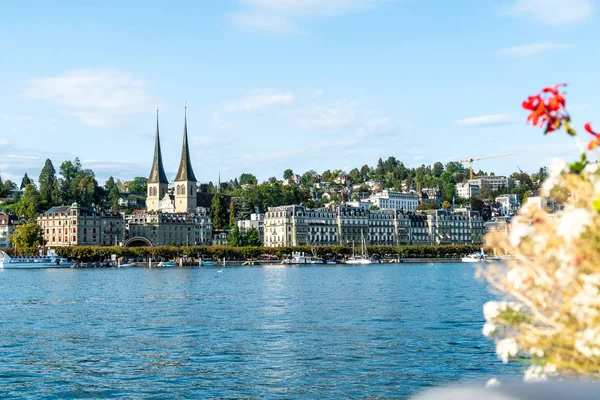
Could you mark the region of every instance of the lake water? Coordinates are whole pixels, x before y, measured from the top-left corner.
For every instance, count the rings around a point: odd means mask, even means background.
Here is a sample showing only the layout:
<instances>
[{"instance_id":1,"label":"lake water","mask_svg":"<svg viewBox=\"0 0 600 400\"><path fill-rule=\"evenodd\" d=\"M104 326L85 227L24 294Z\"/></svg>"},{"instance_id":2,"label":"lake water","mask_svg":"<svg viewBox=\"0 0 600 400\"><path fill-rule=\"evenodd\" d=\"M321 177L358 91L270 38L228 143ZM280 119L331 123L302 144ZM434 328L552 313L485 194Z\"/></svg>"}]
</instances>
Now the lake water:
<instances>
[{"instance_id":1,"label":"lake water","mask_svg":"<svg viewBox=\"0 0 600 400\"><path fill-rule=\"evenodd\" d=\"M504 365L495 357L493 344L481 335L483 302L491 298L483 284L475 279L472 264L404 264L354 267L329 266L270 268L256 267L175 269L0 270L0 397L35 398L311 398L405 398L424 388L459 381L485 381L492 377L517 374L517 367Z\"/></svg>"}]
</instances>

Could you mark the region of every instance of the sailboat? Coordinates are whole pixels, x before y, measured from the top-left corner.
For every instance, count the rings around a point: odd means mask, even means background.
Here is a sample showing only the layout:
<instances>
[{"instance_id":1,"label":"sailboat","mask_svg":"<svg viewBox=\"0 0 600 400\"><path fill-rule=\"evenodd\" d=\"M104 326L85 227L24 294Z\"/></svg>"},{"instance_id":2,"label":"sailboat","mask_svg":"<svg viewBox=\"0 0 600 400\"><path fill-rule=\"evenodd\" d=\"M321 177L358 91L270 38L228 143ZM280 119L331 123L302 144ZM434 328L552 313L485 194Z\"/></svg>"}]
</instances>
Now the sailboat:
<instances>
[{"instance_id":1,"label":"sailboat","mask_svg":"<svg viewBox=\"0 0 600 400\"><path fill-rule=\"evenodd\" d=\"M371 264L375 262L369 259L365 241L362 229L361 232L361 256L356 256L354 252L354 241L353 244L353 256L345 261L346 264L361 265Z\"/></svg>"}]
</instances>

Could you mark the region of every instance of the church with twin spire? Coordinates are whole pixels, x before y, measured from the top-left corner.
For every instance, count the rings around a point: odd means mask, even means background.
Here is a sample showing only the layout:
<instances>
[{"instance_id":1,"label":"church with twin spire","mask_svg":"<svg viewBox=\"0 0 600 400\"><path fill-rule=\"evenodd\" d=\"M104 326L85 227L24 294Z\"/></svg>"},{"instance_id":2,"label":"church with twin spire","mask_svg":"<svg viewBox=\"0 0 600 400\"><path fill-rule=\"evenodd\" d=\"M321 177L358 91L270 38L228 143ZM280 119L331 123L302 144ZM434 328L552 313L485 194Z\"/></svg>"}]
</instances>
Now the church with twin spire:
<instances>
[{"instance_id":1,"label":"church with twin spire","mask_svg":"<svg viewBox=\"0 0 600 400\"><path fill-rule=\"evenodd\" d=\"M191 161L188 139L187 126L187 106L184 121L184 125L182 151L178 171L174 180L174 186L171 193L169 189L169 182L166 176L164 169L161 150L159 129L158 110L157 111L157 121L153 165L149 176L147 188L147 198L146 203L148 212L179 213L183 213L192 214L196 213L198 204L197 199L197 180L194 173Z\"/></svg>"}]
</instances>

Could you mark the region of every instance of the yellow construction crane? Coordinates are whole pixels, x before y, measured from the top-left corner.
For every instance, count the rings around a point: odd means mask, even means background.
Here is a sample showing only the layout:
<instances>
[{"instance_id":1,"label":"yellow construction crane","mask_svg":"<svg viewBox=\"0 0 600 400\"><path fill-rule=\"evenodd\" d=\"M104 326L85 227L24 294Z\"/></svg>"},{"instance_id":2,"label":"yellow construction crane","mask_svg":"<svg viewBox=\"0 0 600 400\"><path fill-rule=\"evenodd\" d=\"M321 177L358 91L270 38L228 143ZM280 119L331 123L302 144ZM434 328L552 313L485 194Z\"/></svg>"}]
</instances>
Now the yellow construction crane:
<instances>
[{"instance_id":1,"label":"yellow construction crane","mask_svg":"<svg viewBox=\"0 0 600 400\"><path fill-rule=\"evenodd\" d=\"M461 162L466 162L470 163L470 168L469 166L470 172L470 178L472 181L473 177L473 162L483 160L495 158L504 157L509 156L514 154L512 153L508 153L506 154L496 155L490 156L476 157L464 160L461 160Z\"/></svg>"}]
</instances>

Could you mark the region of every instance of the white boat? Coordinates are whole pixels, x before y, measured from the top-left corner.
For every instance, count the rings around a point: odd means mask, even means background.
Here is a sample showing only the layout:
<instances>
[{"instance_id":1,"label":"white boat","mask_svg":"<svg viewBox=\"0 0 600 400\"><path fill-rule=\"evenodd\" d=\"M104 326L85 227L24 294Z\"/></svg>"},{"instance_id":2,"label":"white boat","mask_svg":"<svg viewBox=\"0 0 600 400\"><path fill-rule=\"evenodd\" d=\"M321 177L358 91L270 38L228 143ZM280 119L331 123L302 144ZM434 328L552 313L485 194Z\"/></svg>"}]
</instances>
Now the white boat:
<instances>
[{"instance_id":1,"label":"white boat","mask_svg":"<svg viewBox=\"0 0 600 400\"><path fill-rule=\"evenodd\" d=\"M323 260L322 259L310 256L306 256L304 253L296 252L298 253L293 253L291 258L285 259L282 262L282 264L323 264Z\"/></svg>"},{"instance_id":2,"label":"white boat","mask_svg":"<svg viewBox=\"0 0 600 400\"><path fill-rule=\"evenodd\" d=\"M468 263L474 263L485 262L486 260L485 256L481 253L473 253L461 258L461 262Z\"/></svg>"},{"instance_id":3,"label":"white boat","mask_svg":"<svg viewBox=\"0 0 600 400\"><path fill-rule=\"evenodd\" d=\"M0 250L0 269L29 269L52 268L70 268L73 263L62 257L58 256L54 250L48 250L46 255L27 257L11 257L6 253Z\"/></svg>"},{"instance_id":4,"label":"white boat","mask_svg":"<svg viewBox=\"0 0 600 400\"><path fill-rule=\"evenodd\" d=\"M362 230L361 231L361 255L358 256L354 254L354 241L353 244L353 256L346 260L344 264L357 265L366 265L376 263L378 263L378 261L369 257L365 241Z\"/></svg>"}]
</instances>

